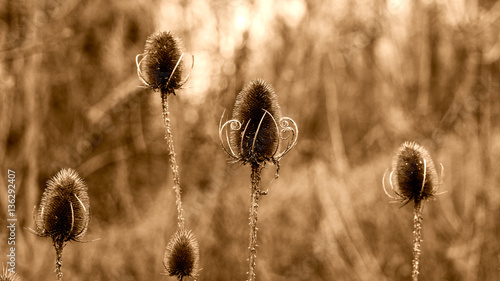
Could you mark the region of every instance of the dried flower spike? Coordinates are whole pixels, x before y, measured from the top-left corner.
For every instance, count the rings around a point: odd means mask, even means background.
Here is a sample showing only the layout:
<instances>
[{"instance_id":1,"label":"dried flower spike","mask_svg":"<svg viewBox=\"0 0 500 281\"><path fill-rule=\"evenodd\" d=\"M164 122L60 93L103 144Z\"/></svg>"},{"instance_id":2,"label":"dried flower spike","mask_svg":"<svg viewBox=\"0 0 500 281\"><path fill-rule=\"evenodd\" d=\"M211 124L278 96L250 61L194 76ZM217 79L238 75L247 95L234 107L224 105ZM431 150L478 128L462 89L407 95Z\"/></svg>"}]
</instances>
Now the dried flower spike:
<instances>
[{"instance_id":1,"label":"dried flower spike","mask_svg":"<svg viewBox=\"0 0 500 281\"><path fill-rule=\"evenodd\" d=\"M84 242L82 239L86 232L91 219L90 204L86 184L76 171L69 169L63 169L47 182L47 186L44 192L36 216L34 213L34 218L36 226L36 230L28 229L33 233L42 237L51 237L55 248L57 257L56 262L56 271L58 276L58 280L62 280L62 251L66 242L71 241Z\"/></svg>"},{"instance_id":2,"label":"dried flower spike","mask_svg":"<svg viewBox=\"0 0 500 281\"><path fill-rule=\"evenodd\" d=\"M230 138L232 146L237 148L240 156L246 162L260 162L269 161L275 153L279 144L279 132L277 129L276 120L280 120L281 116L281 109L278 103L276 94L271 86L262 80L255 80L245 86L236 98L232 119L241 121L243 127L238 130L232 131Z\"/></svg>"},{"instance_id":3,"label":"dried flower spike","mask_svg":"<svg viewBox=\"0 0 500 281\"><path fill-rule=\"evenodd\" d=\"M417 204L424 200L430 199L436 194L439 187L439 179L433 161L426 149L414 142L404 142L395 155L392 166L392 170L389 177L391 188L395 195L394 197L386 191L387 195L399 202L407 203L413 201ZM395 181L392 180L395 176Z\"/></svg>"},{"instance_id":4,"label":"dried flower spike","mask_svg":"<svg viewBox=\"0 0 500 281\"><path fill-rule=\"evenodd\" d=\"M393 161L392 170L389 177L391 188L395 195L390 195L385 187L385 173L383 180L383 186L386 194L397 202L403 202L404 205L411 201L415 202L413 224L414 222L413 238L412 281L418 281L421 249L420 251L421 243L422 217L424 202L438 194L437 193L440 183L434 164L428 152L421 146L413 142L405 142L399 149L396 154ZM393 182L393 176L397 177ZM441 179L443 170L441 168Z\"/></svg>"},{"instance_id":5,"label":"dried flower spike","mask_svg":"<svg viewBox=\"0 0 500 281\"><path fill-rule=\"evenodd\" d=\"M295 122L290 118L281 116L281 110L275 93L272 87L263 80L257 79L246 85L236 98L232 119L222 124L223 115L219 125L219 137L224 151L235 161L244 164L250 163L252 171L251 176L251 190L249 247L248 265L249 263L248 280L252 281L256 280L257 235L258 203L260 195L266 195L267 191L262 192L259 186L261 179L261 172L267 162L271 162L277 166L276 178L278 176L280 159L297 144L298 128ZM283 141L287 142L286 147L280 151Z\"/></svg>"},{"instance_id":6,"label":"dried flower spike","mask_svg":"<svg viewBox=\"0 0 500 281\"><path fill-rule=\"evenodd\" d=\"M59 173L48 181L39 206L35 221L37 229L36 232L39 236L52 238L54 242L81 241L87 230L91 218L89 198L87 192L87 187L85 183L75 171L71 169L62 169Z\"/></svg>"},{"instance_id":7,"label":"dried flower spike","mask_svg":"<svg viewBox=\"0 0 500 281\"><path fill-rule=\"evenodd\" d=\"M182 80L183 67L181 61L184 55L181 42L179 38L175 37L172 33L168 32L159 32L149 36L146 42L144 53L137 56L136 58L137 72L140 79L146 86L154 90L159 90L168 93L172 93L183 86L187 79Z\"/></svg>"},{"instance_id":8,"label":"dried flower spike","mask_svg":"<svg viewBox=\"0 0 500 281\"><path fill-rule=\"evenodd\" d=\"M180 38L175 37L172 33L168 32L158 32L148 37L145 47L144 54L137 55L136 59L137 71L140 80L147 86L154 90L159 90L161 94L163 117L165 128L165 137L168 146L170 166L174 176L173 180L175 185L174 189L176 196L176 203L178 215L178 225L180 228L184 227L184 222L181 195L179 168L176 162L173 138L170 122L170 114L168 108L168 98L171 93L175 94L175 90L181 88L187 80L189 75L181 82L182 70L182 66L181 61L183 56Z\"/></svg>"},{"instance_id":9,"label":"dried flower spike","mask_svg":"<svg viewBox=\"0 0 500 281\"><path fill-rule=\"evenodd\" d=\"M180 281L185 277L190 277L197 278L199 259L199 249L197 241L191 231L187 231L182 228L178 229L169 242L166 248L163 263L166 270L166 275L171 276L176 276Z\"/></svg>"},{"instance_id":10,"label":"dried flower spike","mask_svg":"<svg viewBox=\"0 0 500 281\"><path fill-rule=\"evenodd\" d=\"M298 135L298 129L295 123L291 118L285 117L281 117L281 109L278 103L277 96L271 86L263 80L257 79L246 85L236 98L232 119L222 124L222 117L219 127L219 137L224 150L232 159L244 163L261 164L267 162L277 163L281 158L295 146ZM284 139L288 141L286 148L280 152L279 151L281 144Z\"/></svg>"}]
</instances>

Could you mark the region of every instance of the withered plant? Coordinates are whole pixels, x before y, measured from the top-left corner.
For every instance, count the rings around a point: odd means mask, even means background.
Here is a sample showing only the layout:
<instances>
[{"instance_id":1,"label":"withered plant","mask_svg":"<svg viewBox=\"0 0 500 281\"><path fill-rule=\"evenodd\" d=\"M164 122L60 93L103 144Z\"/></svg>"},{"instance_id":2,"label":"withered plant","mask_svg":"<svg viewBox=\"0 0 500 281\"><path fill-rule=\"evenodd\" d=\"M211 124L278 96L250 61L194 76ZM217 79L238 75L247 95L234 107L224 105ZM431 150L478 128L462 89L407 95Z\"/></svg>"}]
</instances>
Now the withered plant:
<instances>
[{"instance_id":1,"label":"withered plant","mask_svg":"<svg viewBox=\"0 0 500 281\"><path fill-rule=\"evenodd\" d=\"M439 178L433 161L426 149L414 142L404 142L395 154L389 178L391 189L394 194L390 195L385 186L385 173L383 180L383 187L386 194L396 202L403 203L403 206L412 201L414 202L414 217L413 222L414 226L413 235L413 250L412 273L412 281L418 281L420 260L422 235L421 236L423 216L422 215L425 201L432 199L439 194L438 190L440 186L443 173L443 168L441 164L441 177Z\"/></svg>"},{"instance_id":2,"label":"withered plant","mask_svg":"<svg viewBox=\"0 0 500 281\"><path fill-rule=\"evenodd\" d=\"M43 193L37 212L33 212L36 230L28 228L30 232L41 237L51 237L56 251L56 271L58 280L62 280L62 255L63 249L68 241L85 242L82 237L86 234L91 219L90 202L87 192L88 188L83 180L76 171L69 169L63 169L47 182L47 186Z\"/></svg>"},{"instance_id":3,"label":"withered plant","mask_svg":"<svg viewBox=\"0 0 500 281\"><path fill-rule=\"evenodd\" d=\"M246 85L241 92L237 95L231 120L222 123L223 115L219 125L219 136L223 149L233 162L238 162L244 165L248 163L251 167L251 193L250 216L249 254L248 261L249 265L248 280L256 280L257 226L259 199L260 195L265 195L268 191L261 191L259 186L261 179L261 172L267 162L277 165L276 178L279 172L279 161L297 144L298 128L295 122L290 117L282 117L278 100L273 88L263 80L257 79Z\"/></svg>"}]
</instances>

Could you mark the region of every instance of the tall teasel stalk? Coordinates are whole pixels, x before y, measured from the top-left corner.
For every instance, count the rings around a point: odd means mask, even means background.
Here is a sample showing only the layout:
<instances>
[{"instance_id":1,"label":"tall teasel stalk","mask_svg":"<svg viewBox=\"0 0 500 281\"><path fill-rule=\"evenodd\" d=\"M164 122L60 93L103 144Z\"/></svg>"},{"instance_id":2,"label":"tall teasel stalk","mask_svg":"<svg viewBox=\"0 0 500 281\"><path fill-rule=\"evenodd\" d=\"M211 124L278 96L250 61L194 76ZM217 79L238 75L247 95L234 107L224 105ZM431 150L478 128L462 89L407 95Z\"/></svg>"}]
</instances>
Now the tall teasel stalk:
<instances>
[{"instance_id":1,"label":"tall teasel stalk","mask_svg":"<svg viewBox=\"0 0 500 281\"><path fill-rule=\"evenodd\" d=\"M400 202L404 205L414 200L413 239L412 281L418 281L420 260L422 235L421 234L423 217L422 216L425 201L433 198L439 194L438 191L441 182L438 176L432 159L426 149L414 142L404 142L398 150L393 160L392 169L389 178L391 189L394 195L390 194L385 187L385 175L384 173L383 185L385 193L396 202ZM441 164L441 179L443 174L443 169Z\"/></svg>"},{"instance_id":2,"label":"tall teasel stalk","mask_svg":"<svg viewBox=\"0 0 500 281\"><path fill-rule=\"evenodd\" d=\"M251 190L250 219L249 251L248 264L249 262L248 280L256 280L257 228L259 197L268 193L261 190L259 186L261 179L261 172L267 162L271 162L277 166L277 177L279 170L279 160L297 144L298 128L295 122L290 118L281 116L281 110L274 89L266 81L258 79L253 81L246 85L241 92L237 95L231 120L222 123L223 115L219 125L219 136L223 150L230 156L232 161L251 165ZM287 142L284 148L283 142Z\"/></svg>"},{"instance_id":3,"label":"tall teasel stalk","mask_svg":"<svg viewBox=\"0 0 500 281\"><path fill-rule=\"evenodd\" d=\"M91 219L90 202L87 192L88 188L83 180L76 171L69 169L63 169L47 182L47 186L44 192L37 212L33 214L36 227L36 230L28 228L30 232L41 237L51 237L56 251L56 272L58 280L62 280L62 255L63 249L68 241L87 242L82 240L88 228Z\"/></svg>"},{"instance_id":4,"label":"tall teasel stalk","mask_svg":"<svg viewBox=\"0 0 500 281\"><path fill-rule=\"evenodd\" d=\"M176 203L178 215L178 227L184 227L184 221L181 196L181 192L179 170L176 160L168 107L168 98L170 94L175 94L175 90L179 89L187 82L188 76L182 81L183 66L181 62L184 55L180 39L176 37L170 32L159 32L149 36L146 42L144 53L136 56L136 61L138 77L144 85L155 91L160 91L161 95L163 117L165 128L165 137L169 151L169 158L170 164L173 174L174 188L176 196Z\"/></svg>"},{"instance_id":5,"label":"tall teasel stalk","mask_svg":"<svg viewBox=\"0 0 500 281\"><path fill-rule=\"evenodd\" d=\"M178 229L171 239L165 251L165 257L163 262L168 275L172 276L176 276L181 280L185 277L197 277L199 254L198 245L195 237L190 231L186 231L183 213L179 169L177 165L168 107L168 99L171 94L175 95L175 91L181 88L187 81L189 74L182 81L183 66L181 62L184 56L180 39L176 37L170 32L158 32L147 38L144 53L136 56L137 73L139 78L145 86L161 93L163 119L165 127L165 137L168 146L170 166L173 173L174 189L176 197L176 202L178 225Z\"/></svg>"}]
</instances>

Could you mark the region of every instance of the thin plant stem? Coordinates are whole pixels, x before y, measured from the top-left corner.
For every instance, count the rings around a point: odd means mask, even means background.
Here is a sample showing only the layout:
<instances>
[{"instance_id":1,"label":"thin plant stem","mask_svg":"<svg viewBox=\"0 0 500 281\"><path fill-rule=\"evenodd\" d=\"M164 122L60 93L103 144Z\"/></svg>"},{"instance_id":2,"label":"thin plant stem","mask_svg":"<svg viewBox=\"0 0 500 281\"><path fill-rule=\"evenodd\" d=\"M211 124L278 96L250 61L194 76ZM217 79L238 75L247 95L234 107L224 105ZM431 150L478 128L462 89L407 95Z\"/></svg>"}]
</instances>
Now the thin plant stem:
<instances>
[{"instance_id":1,"label":"thin plant stem","mask_svg":"<svg viewBox=\"0 0 500 281\"><path fill-rule=\"evenodd\" d=\"M250 217L250 232L249 241L250 239L249 248L249 256L248 260L249 264L248 279L250 281L256 280L256 267L257 239L257 235L258 227L257 229L258 211L258 202L261 192L259 188L259 184L261 179L261 172L263 167L264 166L256 163L252 163L251 184L251 194Z\"/></svg>"},{"instance_id":2,"label":"thin plant stem","mask_svg":"<svg viewBox=\"0 0 500 281\"><path fill-rule=\"evenodd\" d=\"M418 281L419 268L421 249L420 251L421 241L421 237L422 221L423 201L419 201L415 203L414 210L414 219L413 242L413 255L412 268L413 266L412 273L412 281Z\"/></svg>"},{"instance_id":3,"label":"thin plant stem","mask_svg":"<svg viewBox=\"0 0 500 281\"><path fill-rule=\"evenodd\" d=\"M169 151L169 155L170 165L173 173L174 189L176 197L176 204L178 216L178 228L184 228L184 221L182 205L180 181L179 170L178 166L176 162L173 139L170 122L168 107L168 98L169 92L164 90L161 91L163 113L163 117L165 125L165 138L167 142Z\"/></svg>"},{"instance_id":4,"label":"thin plant stem","mask_svg":"<svg viewBox=\"0 0 500 281\"><path fill-rule=\"evenodd\" d=\"M62 275L63 277L62 268L62 251L63 253L64 244L61 242L56 242L56 240L53 244L55 248L56 252L56 269L57 279L58 281L62 281Z\"/></svg>"}]
</instances>

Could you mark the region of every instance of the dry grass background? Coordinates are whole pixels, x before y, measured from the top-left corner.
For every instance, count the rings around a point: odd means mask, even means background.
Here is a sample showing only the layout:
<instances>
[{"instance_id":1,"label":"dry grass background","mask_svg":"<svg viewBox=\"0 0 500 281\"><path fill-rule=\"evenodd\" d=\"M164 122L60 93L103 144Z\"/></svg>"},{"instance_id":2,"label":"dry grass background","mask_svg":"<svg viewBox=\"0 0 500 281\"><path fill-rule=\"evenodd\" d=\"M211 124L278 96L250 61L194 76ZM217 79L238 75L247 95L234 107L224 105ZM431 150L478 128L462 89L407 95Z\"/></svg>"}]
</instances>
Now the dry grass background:
<instances>
[{"instance_id":1,"label":"dry grass background","mask_svg":"<svg viewBox=\"0 0 500 281\"><path fill-rule=\"evenodd\" d=\"M146 37L156 30L170 30L183 39L187 54L194 54L195 64L189 83L170 102L173 130L180 169L186 222L199 239L202 269L199 280L244 280L246 269L250 170L246 167L228 164L217 138L217 125L224 109L230 112L236 95L246 81L260 77L270 82L277 92L284 115L293 118L300 128L299 143L282 161L280 177L273 181L274 166L266 167L262 186L270 192L261 199L257 272L258 280L408 280L411 274L412 244L412 208L389 204L380 182L396 148L405 140L414 140L427 147L436 162L445 165L443 190L447 192L425 206L421 268L421 280L500 280L500 175L497 169L500 162L500 3L494 1L411 1L399 0L375 1L249 0L235 1L105 1L5 0L0 7L0 166L0 216L5 225L7 168L16 170L18 226L33 226L31 211L38 203L46 181L62 167L75 168L88 183L93 217L86 239L102 238L90 244L71 243L65 248L63 266L65 280L170 280L161 274L163 250L176 227L176 208L162 125L160 94L138 88L134 57L143 50ZM55 253L50 241L17 229L17 271L23 280L54 280ZM0 231L2 262L7 251L7 231Z\"/></svg>"}]
</instances>

